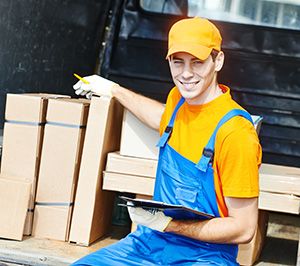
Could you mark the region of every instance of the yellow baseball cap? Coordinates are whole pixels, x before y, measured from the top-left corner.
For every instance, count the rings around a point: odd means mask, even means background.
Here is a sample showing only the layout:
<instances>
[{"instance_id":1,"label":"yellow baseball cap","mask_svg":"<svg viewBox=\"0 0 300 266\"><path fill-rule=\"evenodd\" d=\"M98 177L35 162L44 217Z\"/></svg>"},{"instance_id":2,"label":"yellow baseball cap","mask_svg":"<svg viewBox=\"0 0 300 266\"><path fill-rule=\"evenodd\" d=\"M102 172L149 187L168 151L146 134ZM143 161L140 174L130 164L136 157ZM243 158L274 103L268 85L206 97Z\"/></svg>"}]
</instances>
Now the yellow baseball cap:
<instances>
[{"instance_id":1,"label":"yellow baseball cap","mask_svg":"<svg viewBox=\"0 0 300 266\"><path fill-rule=\"evenodd\" d=\"M198 58L203 61L207 59L213 49L220 51L221 47L222 38L219 31L215 25L208 20L198 17L193 18L183 19L174 24L171 28L169 32L168 45L168 51L166 59L171 55L178 52L186 52Z\"/></svg>"}]
</instances>

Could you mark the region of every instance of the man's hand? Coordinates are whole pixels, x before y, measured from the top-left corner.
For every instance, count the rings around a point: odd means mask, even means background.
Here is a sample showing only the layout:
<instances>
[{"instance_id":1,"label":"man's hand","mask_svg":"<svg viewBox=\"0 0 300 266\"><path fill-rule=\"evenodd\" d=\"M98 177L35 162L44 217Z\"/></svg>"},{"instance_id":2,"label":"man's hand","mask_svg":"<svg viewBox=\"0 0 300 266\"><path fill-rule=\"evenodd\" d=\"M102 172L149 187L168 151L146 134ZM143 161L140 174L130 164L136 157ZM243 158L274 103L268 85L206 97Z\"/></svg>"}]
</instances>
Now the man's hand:
<instances>
[{"instance_id":1,"label":"man's hand","mask_svg":"<svg viewBox=\"0 0 300 266\"><path fill-rule=\"evenodd\" d=\"M151 212L139 207L135 208L131 207L128 206L128 211L131 219L133 223L143 225L155 230L162 232L163 232L168 225L172 219L172 218L165 215L162 211L158 211L154 213Z\"/></svg>"},{"instance_id":2,"label":"man's hand","mask_svg":"<svg viewBox=\"0 0 300 266\"><path fill-rule=\"evenodd\" d=\"M112 97L112 88L119 85L107 79L101 77L97 75L93 75L91 76L87 76L83 78L88 82L88 84L83 82L83 81L79 80L73 87L77 95L85 95L89 100L93 94L95 94L99 96L103 96Z\"/></svg>"}]
</instances>

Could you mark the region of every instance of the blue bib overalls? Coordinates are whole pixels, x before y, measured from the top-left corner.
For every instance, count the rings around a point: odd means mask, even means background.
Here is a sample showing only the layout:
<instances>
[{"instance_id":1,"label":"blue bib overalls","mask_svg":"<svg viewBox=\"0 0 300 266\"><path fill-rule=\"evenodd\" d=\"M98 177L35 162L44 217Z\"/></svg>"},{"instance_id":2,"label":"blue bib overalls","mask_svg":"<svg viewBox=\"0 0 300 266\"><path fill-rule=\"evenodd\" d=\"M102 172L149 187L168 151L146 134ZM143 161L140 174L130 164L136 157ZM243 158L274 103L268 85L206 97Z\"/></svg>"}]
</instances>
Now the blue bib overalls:
<instances>
[{"instance_id":1,"label":"blue bib overalls","mask_svg":"<svg viewBox=\"0 0 300 266\"><path fill-rule=\"evenodd\" d=\"M137 230L115 244L99 250L81 259L72 265L105 265L109 266L158 265L238 265L236 261L238 246L233 244L217 244L204 242L171 233L162 233L143 226L138 226ZM252 122L251 117L247 112L237 109L232 110L225 115L219 122L203 152L202 156L197 164L182 156L167 143L171 135L177 112L184 102L184 98L181 98L174 110L168 125L158 144L160 148L159 161L157 171L154 194L154 200L175 204L179 204L220 217L217 205L212 164L214 152L214 147L216 135L220 127L227 121L235 116L242 116ZM164 212L165 214L177 219L181 217L174 217L173 213ZM189 219L194 219L193 213Z\"/></svg>"}]
</instances>

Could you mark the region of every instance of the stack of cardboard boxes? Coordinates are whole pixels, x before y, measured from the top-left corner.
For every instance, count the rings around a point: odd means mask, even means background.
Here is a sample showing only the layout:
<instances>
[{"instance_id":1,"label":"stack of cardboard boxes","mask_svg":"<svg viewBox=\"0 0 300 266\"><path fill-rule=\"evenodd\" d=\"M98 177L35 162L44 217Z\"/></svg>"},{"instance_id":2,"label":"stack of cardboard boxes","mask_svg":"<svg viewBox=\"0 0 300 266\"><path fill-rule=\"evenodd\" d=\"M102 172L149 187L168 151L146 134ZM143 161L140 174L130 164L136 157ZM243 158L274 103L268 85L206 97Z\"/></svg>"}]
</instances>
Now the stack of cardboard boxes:
<instances>
[{"instance_id":1,"label":"stack of cardboard boxes","mask_svg":"<svg viewBox=\"0 0 300 266\"><path fill-rule=\"evenodd\" d=\"M11 238L21 240L23 233L23 226L25 235L30 235L32 226L35 196L43 137L46 118L46 112L49 99L58 98L65 98L70 96L46 94L7 94L3 140L3 144L1 164L1 178L4 178L8 188L9 187L13 190L16 186L16 191L20 194L11 193L9 197L4 197L2 191L0 193L1 197L1 201L6 200L8 204L4 217L11 217L11 221L16 220L20 222L18 227L11 225L6 235L1 233L2 237ZM24 219L22 211L11 212L15 208L20 208L23 203L22 210L26 208L26 219L25 228L22 222ZM10 185L8 185L9 180L15 180ZM23 201L17 201L18 197L22 197ZM29 193L27 188L29 183L30 189ZM24 204L29 200L29 205ZM14 232L18 231L18 237ZM4 191L7 186L3 186Z\"/></svg>"},{"instance_id":2,"label":"stack of cardboard boxes","mask_svg":"<svg viewBox=\"0 0 300 266\"><path fill-rule=\"evenodd\" d=\"M142 123L128 111L124 111L123 124L121 139L120 152L116 152L108 154L107 165L104 174L103 189L114 191L134 193L140 198L149 198L153 195L158 155L158 150L155 146L159 139L159 134ZM261 251L266 233L268 218L268 213L260 210L257 230L255 236L252 241L248 244L239 245L238 262L243 265L252 265L257 259ZM253 119L256 123L257 131L259 131L261 121L260 117L254 116ZM132 231L136 227L132 225Z\"/></svg>"},{"instance_id":3,"label":"stack of cardboard boxes","mask_svg":"<svg viewBox=\"0 0 300 266\"><path fill-rule=\"evenodd\" d=\"M80 244L88 245L106 233L110 224L114 192L102 192L102 172L104 168L107 153L119 149L122 117L122 107L113 99L93 97L92 102L84 99L72 99L68 96L41 94L8 94L7 98L2 157L0 185L0 209L5 218L0 220L0 237L21 240L24 234L44 238L68 241L71 228L70 241ZM71 218L74 208L74 219ZM75 199L76 189L78 193Z\"/></svg>"}]
</instances>

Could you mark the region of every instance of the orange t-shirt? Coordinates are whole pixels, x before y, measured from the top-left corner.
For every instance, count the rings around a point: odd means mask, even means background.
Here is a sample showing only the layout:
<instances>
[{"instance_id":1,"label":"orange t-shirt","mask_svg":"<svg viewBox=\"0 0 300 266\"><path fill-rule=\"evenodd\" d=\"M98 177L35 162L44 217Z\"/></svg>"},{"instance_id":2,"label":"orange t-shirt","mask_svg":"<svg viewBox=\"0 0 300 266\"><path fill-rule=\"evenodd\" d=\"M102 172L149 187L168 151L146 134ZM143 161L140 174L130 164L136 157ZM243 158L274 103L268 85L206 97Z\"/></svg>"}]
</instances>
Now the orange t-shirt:
<instances>
[{"instance_id":1,"label":"orange t-shirt","mask_svg":"<svg viewBox=\"0 0 300 266\"><path fill-rule=\"evenodd\" d=\"M238 116L231 119L221 126L216 136L214 162L213 164L214 174L214 181L219 211L222 217L228 216L228 211L225 202L224 197L231 197L246 198L257 197L259 193L258 170L261 161L262 153L257 134L252 124L243 117ZM219 85L224 93L212 101L202 105L190 105L185 102L178 111L171 137L168 142L170 146L183 156L197 164L200 159L204 148L221 118L228 112L233 109L244 109L231 98L229 88L223 85ZM160 133L162 134L166 127L170 119L174 109L181 97L178 90L175 86L169 94L160 126Z\"/></svg>"}]
</instances>

